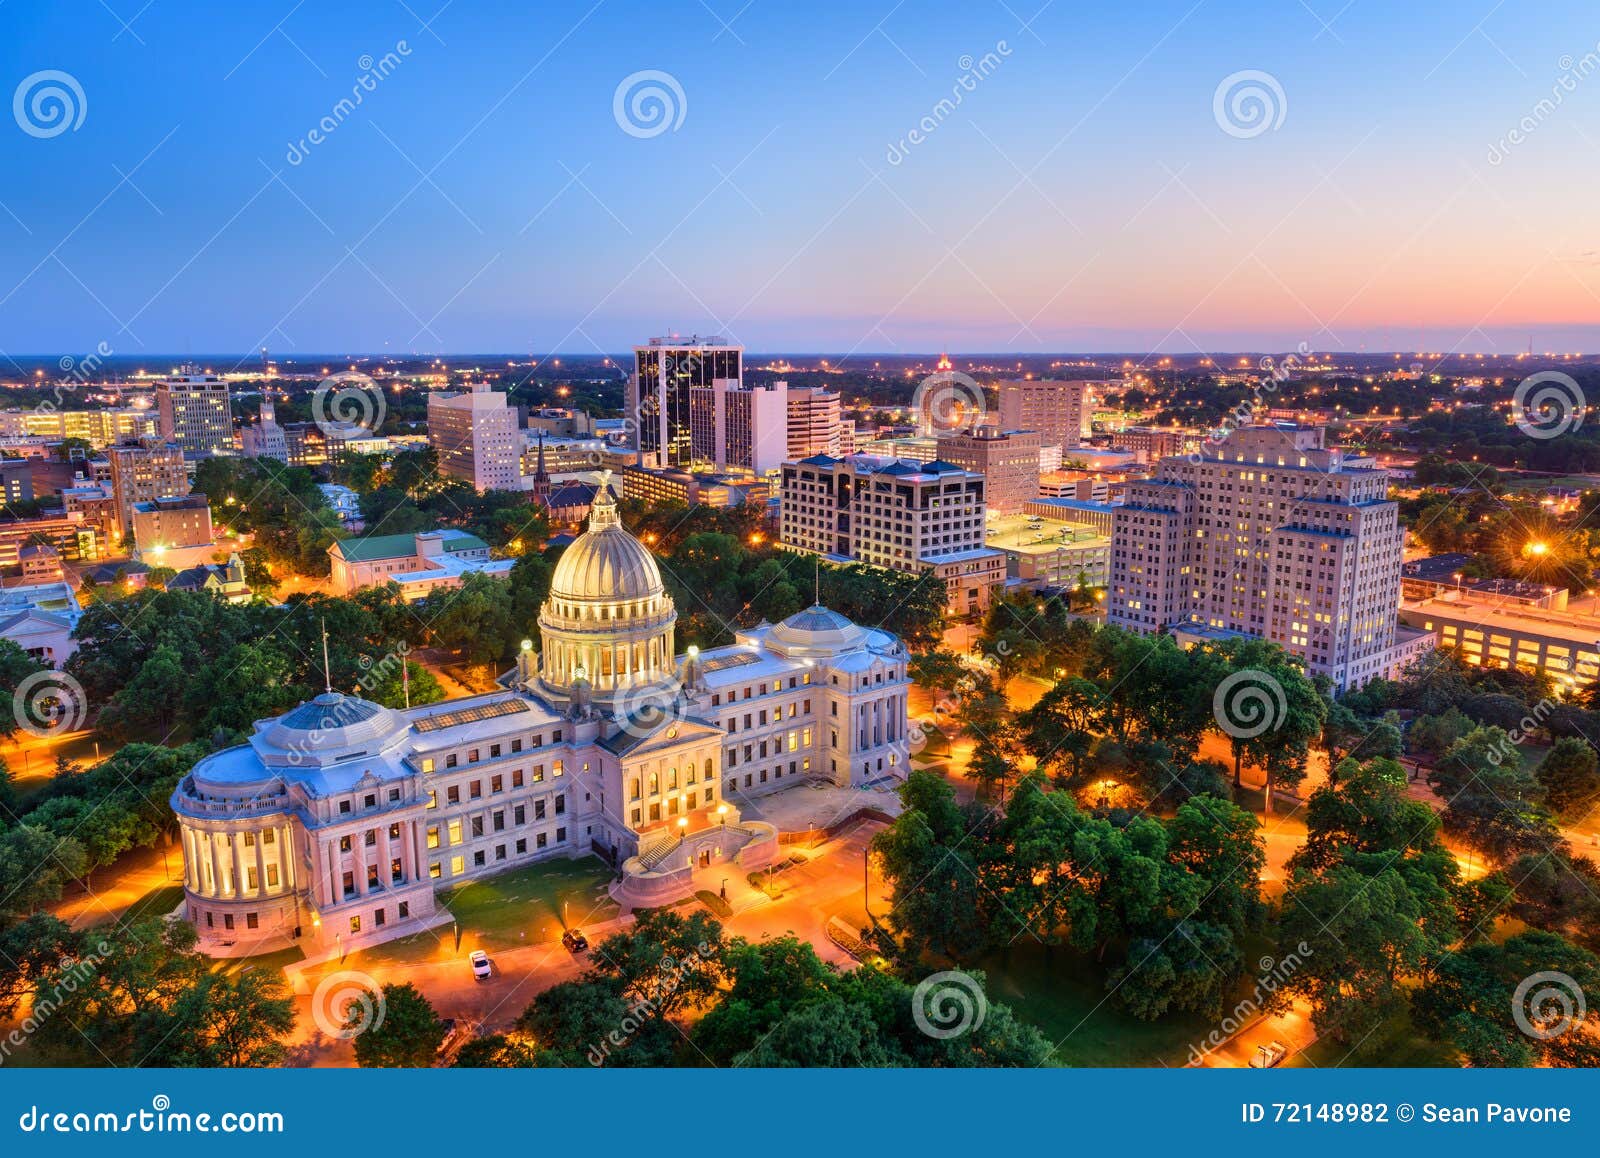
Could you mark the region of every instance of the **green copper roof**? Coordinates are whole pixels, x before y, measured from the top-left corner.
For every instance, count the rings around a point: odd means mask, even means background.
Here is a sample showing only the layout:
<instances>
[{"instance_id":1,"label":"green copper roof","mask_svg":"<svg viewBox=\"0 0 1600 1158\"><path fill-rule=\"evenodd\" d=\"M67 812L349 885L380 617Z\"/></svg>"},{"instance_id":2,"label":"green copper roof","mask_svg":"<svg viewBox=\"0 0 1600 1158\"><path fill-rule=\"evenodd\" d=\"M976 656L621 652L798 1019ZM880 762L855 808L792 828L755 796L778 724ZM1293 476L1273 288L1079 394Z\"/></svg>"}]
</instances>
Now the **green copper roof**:
<instances>
[{"instance_id":1,"label":"green copper roof","mask_svg":"<svg viewBox=\"0 0 1600 1158\"><path fill-rule=\"evenodd\" d=\"M361 562L408 556L416 553L415 537L412 533L363 537L340 540L336 545L345 560L352 562ZM445 531L443 546L444 552L451 553L472 550L487 550L489 545L475 535L454 531Z\"/></svg>"}]
</instances>

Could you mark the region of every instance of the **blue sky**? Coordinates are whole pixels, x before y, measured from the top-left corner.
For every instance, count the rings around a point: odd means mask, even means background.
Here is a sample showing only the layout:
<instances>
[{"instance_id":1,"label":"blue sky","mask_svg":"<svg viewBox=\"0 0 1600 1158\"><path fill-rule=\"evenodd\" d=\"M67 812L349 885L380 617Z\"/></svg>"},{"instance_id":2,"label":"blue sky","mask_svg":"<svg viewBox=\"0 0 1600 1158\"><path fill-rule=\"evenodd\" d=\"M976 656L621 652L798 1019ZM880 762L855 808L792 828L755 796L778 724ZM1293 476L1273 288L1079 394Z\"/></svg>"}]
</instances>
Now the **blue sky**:
<instances>
[{"instance_id":1,"label":"blue sky","mask_svg":"<svg viewBox=\"0 0 1600 1158\"><path fill-rule=\"evenodd\" d=\"M108 346L117 353L336 352L613 352L667 329L725 333L758 350L831 352L1320 349L1593 349L1600 345L1600 246L1592 204L1600 156L1600 15L1584 3L1162 2L1117 5L1007 0L779 4L770 0L542 3L394 0L349 3L11 0L0 7L0 79L9 93L45 69L68 73L83 94L82 124L51 136L29 108L0 123L0 349L15 355ZM664 130L618 124L613 99L627 76L668 73L682 117ZM1271 128L1218 120L1215 99L1225 77L1264 72ZM356 107L337 109L380 66ZM314 145L307 136L326 117L335 127Z\"/></svg>"}]
</instances>

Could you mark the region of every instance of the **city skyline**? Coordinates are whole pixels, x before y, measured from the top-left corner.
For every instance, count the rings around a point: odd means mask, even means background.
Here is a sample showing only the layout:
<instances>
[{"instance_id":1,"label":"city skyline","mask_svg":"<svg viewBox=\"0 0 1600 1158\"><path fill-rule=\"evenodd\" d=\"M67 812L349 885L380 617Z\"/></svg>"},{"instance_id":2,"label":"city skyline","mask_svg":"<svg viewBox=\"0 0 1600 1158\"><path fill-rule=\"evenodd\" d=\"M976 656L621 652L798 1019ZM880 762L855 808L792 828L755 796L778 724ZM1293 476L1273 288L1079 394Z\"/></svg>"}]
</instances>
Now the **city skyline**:
<instances>
[{"instance_id":1,"label":"city skyline","mask_svg":"<svg viewBox=\"0 0 1600 1158\"><path fill-rule=\"evenodd\" d=\"M1427 3L1405 13L1255 4L1223 14L1186 2L1107 14L938 4L786 14L762 6L652 10L624 3L576 4L544 14L414 10L396 2L328 13L155 4L123 24L110 10L21 12L0 55L18 119L4 129L21 181L1 198L0 228L16 261L0 291L0 350L10 357L107 345L120 354L269 347L275 352L618 351L689 316L751 349L841 352L1131 350L1186 354L1266 349L1522 351L1600 349L1595 251L1581 228L1596 39L1578 4L1551 5L1538 20ZM27 102L53 84L76 106L63 126ZM667 106L629 103L651 89ZM174 66L183 84L150 84Z\"/></svg>"}]
</instances>

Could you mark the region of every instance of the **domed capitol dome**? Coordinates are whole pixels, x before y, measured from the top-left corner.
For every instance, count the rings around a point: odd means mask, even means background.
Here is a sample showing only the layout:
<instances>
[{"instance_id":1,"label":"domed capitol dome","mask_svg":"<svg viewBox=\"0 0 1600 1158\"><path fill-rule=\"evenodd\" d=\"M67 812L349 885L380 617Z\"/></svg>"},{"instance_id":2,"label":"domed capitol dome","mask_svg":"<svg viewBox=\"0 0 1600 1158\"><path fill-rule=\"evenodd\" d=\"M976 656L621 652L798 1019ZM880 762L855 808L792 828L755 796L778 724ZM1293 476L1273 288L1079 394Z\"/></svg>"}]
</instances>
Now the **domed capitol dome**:
<instances>
[{"instance_id":1,"label":"domed capitol dome","mask_svg":"<svg viewBox=\"0 0 1600 1158\"><path fill-rule=\"evenodd\" d=\"M542 689L557 700L570 699L575 683L585 680L597 702L607 704L620 691L673 679L675 668L675 608L664 587L657 562L649 550L622 526L608 472L604 472L591 511L588 530L568 547L555 567L549 596L538 617L544 648L539 662Z\"/></svg>"},{"instance_id":2,"label":"domed capitol dome","mask_svg":"<svg viewBox=\"0 0 1600 1158\"><path fill-rule=\"evenodd\" d=\"M568 604L648 601L665 596L657 561L642 543L623 528L609 485L609 471L592 507L588 531L579 536L562 555L553 573L550 599Z\"/></svg>"}]
</instances>

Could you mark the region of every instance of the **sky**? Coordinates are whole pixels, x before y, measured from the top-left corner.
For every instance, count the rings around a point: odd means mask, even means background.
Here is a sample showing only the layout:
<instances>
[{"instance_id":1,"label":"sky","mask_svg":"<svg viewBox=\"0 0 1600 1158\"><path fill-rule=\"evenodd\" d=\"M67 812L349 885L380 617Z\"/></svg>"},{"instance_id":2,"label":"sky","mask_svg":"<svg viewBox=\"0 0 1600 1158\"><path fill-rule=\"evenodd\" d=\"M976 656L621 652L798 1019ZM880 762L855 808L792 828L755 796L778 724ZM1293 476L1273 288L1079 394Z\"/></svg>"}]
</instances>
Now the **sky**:
<instances>
[{"instance_id":1,"label":"sky","mask_svg":"<svg viewBox=\"0 0 1600 1158\"><path fill-rule=\"evenodd\" d=\"M757 351L833 353L1318 350L1600 350L1600 12L1579 0L1517 5L1489 0L1184 0L1115 4L1033 0L701 0L522 2L447 0L9 0L0 7L0 93L14 96L0 127L0 354L243 354L618 352L659 333L719 334Z\"/></svg>"}]
</instances>

